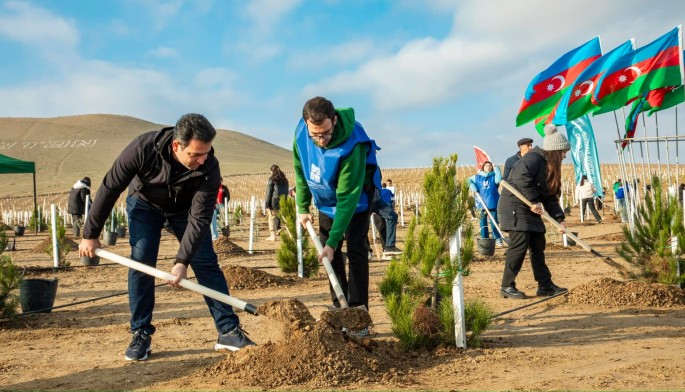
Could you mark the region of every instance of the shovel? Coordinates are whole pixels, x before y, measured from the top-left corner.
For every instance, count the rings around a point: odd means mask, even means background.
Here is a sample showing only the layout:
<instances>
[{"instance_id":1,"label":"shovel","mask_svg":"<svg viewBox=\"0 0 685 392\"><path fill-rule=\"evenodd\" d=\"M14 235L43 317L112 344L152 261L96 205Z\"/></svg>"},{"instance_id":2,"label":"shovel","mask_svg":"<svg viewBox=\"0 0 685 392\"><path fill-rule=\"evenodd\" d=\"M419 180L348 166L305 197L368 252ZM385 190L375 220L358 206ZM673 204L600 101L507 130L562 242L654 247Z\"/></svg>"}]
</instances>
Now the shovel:
<instances>
[{"instance_id":1,"label":"shovel","mask_svg":"<svg viewBox=\"0 0 685 392\"><path fill-rule=\"evenodd\" d=\"M182 279L179 285L185 288L224 303L240 309L254 315L258 315L257 308L253 305L237 299L228 295L206 287L186 279ZM104 258L131 268L166 281L175 280L176 276L147 265L101 249L96 249L95 254L100 257Z\"/></svg>"},{"instance_id":2,"label":"shovel","mask_svg":"<svg viewBox=\"0 0 685 392\"><path fill-rule=\"evenodd\" d=\"M323 264L328 276L330 282L333 288L340 305L340 309L345 309L349 307L344 294L337 278L330 262L327 257L323 257ZM323 254L323 247L316 232L312 225L311 221L307 220L306 227L311 237L319 255Z\"/></svg>"},{"instance_id":3,"label":"shovel","mask_svg":"<svg viewBox=\"0 0 685 392\"><path fill-rule=\"evenodd\" d=\"M609 257L601 255L601 254L582 241L564 227L553 218L543 209L541 216L574 241L584 249L595 256L600 258L609 265L617 269L622 273L626 273L627 272L626 268ZM502 185L524 203L530 207L534 205L529 200L510 184L503 180L500 185Z\"/></svg>"}]
</instances>

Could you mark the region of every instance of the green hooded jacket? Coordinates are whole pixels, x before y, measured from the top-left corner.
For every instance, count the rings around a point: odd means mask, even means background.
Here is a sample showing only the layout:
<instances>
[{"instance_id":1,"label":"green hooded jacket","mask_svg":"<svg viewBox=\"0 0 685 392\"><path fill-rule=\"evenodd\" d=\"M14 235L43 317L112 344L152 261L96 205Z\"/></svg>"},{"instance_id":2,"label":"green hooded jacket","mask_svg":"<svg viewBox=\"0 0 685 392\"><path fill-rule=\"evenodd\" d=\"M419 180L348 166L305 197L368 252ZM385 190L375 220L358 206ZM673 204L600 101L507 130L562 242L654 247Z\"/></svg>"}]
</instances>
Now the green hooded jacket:
<instances>
[{"instance_id":1,"label":"green hooded jacket","mask_svg":"<svg viewBox=\"0 0 685 392\"><path fill-rule=\"evenodd\" d=\"M336 190L336 214L326 245L335 249L343 238L346 230L355 212L364 185L372 183L375 167L366 167L366 157L368 148L367 144L357 144L348 157L343 159L339 166L338 184ZM309 212L312 199L312 195L305 179L297 145L295 140L293 146L294 166L296 178L296 200L300 213L304 214ZM354 109L350 108L336 109L337 120L331 140L325 148L328 149L336 147L346 141L350 136L354 128L355 120Z\"/></svg>"}]
</instances>

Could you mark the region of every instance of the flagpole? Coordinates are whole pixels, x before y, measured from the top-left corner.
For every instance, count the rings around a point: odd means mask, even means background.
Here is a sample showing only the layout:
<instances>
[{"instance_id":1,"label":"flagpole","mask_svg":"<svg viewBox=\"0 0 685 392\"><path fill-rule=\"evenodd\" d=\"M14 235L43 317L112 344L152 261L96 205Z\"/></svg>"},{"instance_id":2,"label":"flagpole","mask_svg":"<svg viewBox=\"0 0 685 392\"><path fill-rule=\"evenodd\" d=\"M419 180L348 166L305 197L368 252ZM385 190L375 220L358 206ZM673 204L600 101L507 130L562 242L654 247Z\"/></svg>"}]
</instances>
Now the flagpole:
<instances>
[{"instance_id":1,"label":"flagpole","mask_svg":"<svg viewBox=\"0 0 685 392\"><path fill-rule=\"evenodd\" d=\"M657 149L658 169L658 176L662 179L661 172L660 151L659 134L658 119L655 126L656 130L656 139ZM644 117L644 113L642 113L643 125L645 125L645 129L646 127L646 122ZM656 112L655 115L655 120L657 115L657 113Z\"/></svg>"},{"instance_id":2,"label":"flagpole","mask_svg":"<svg viewBox=\"0 0 685 392\"><path fill-rule=\"evenodd\" d=\"M666 146L667 160L666 164L667 166L668 186L670 187L672 183L671 182L670 158L669 147L669 139L667 135L665 138ZM655 115L655 119L657 138L657 148L659 148L660 141L659 139L658 132L659 128L658 121L658 111L653 114ZM660 171L659 173L659 177L662 177ZM644 111L643 113L643 120L644 118Z\"/></svg>"},{"instance_id":3,"label":"flagpole","mask_svg":"<svg viewBox=\"0 0 685 392\"><path fill-rule=\"evenodd\" d=\"M677 106L674 107L675 113L675 121L676 143L676 184L678 187L678 192L680 192L679 187L680 182L679 179L679 173L680 169L679 164L679 141L678 120L678 113Z\"/></svg>"}]
</instances>

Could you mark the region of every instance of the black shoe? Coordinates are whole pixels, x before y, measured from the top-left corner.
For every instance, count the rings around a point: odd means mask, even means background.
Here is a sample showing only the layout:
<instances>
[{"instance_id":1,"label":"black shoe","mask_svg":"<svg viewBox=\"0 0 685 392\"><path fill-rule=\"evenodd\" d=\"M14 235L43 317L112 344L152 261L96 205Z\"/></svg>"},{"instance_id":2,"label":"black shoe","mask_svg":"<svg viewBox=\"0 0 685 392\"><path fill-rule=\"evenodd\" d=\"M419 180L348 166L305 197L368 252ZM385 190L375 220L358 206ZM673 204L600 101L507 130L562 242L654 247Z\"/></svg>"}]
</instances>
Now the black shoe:
<instances>
[{"instance_id":1,"label":"black shoe","mask_svg":"<svg viewBox=\"0 0 685 392\"><path fill-rule=\"evenodd\" d=\"M569 291L567 290L569 289L560 287L552 283L548 286L544 287L539 287L536 294L538 296L546 297L553 296Z\"/></svg>"},{"instance_id":2,"label":"black shoe","mask_svg":"<svg viewBox=\"0 0 685 392\"><path fill-rule=\"evenodd\" d=\"M389 246L391 247L384 248L383 252L387 254L402 254L402 250L398 248L395 246Z\"/></svg>"},{"instance_id":3,"label":"black shoe","mask_svg":"<svg viewBox=\"0 0 685 392\"><path fill-rule=\"evenodd\" d=\"M239 326L225 333L219 333L218 340L214 347L215 350L224 350L237 351L245 347L250 346L255 346L257 345L246 336L246 332Z\"/></svg>"},{"instance_id":4,"label":"black shoe","mask_svg":"<svg viewBox=\"0 0 685 392\"><path fill-rule=\"evenodd\" d=\"M128 361L141 361L146 360L151 352L151 335L144 331L138 330L133 333L133 337L131 342L128 347L125 354L125 359Z\"/></svg>"},{"instance_id":5,"label":"black shoe","mask_svg":"<svg viewBox=\"0 0 685 392\"><path fill-rule=\"evenodd\" d=\"M509 286L511 287L502 287L500 290L500 294L503 298L522 299L526 298L526 294L521 291L520 291L514 287Z\"/></svg>"}]
</instances>

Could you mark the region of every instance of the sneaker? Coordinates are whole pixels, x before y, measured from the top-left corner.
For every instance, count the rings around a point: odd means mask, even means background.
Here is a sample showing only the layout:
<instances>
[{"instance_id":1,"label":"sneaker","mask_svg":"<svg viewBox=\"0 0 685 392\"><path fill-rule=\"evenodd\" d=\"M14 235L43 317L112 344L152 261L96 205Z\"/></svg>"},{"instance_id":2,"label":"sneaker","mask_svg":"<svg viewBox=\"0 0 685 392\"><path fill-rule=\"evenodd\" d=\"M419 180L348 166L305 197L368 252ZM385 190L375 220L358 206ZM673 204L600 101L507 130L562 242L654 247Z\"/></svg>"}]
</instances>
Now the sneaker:
<instances>
[{"instance_id":1,"label":"sneaker","mask_svg":"<svg viewBox=\"0 0 685 392\"><path fill-rule=\"evenodd\" d=\"M504 245L502 240L496 240L496 246L499 247L503 247Z\"/></svg>"},{"instance_id":2,"label":"sneaker","mask_svg":"<svg viewBox=\"0 0 685 392\"><path fill-rule=\"evenodd\" d=\"M517 287L509 286L511 287L501 287L500 291L500 295L504 298L520 299L524 299L526 298L525 293L524 293L515 288Z\"/></svg>"},{"instance_id":3,"label":"sneaker","mask_svg":"<svg viewBox=\"0 0 685 392\"><path fill-rule=\"evenodd\" d=\"M567 292L568 290L567 288L563 288L556 285L553 283L546 287L539 287L536 293L537 296L548 297L558 295Z\"/></svg>"},{"instance_id":4,"label":"sneaker","mask_svg":"<svg viewBox=\"0 0 685 392\"><path fill-rule=\"evenodd\" d=\"M133 333L133 337L131 342L128 347L125 354L125 359L128 361L141 361L146 360L151 352L151 335L144 331L138 330Z\"/></svg>"},{"instance_id":5,"label":"sneaker","mask_svg":"<svg viewBox=\"0 0 685 392\"><path fill-rule=\"evenodd\" d=\"M357 338L361 338L368 337L370 334L368 327L360 330L348 330L344 328L343 327L343 332L344 332L350 337Z\"/></svg>"},{"instance_id":6,"label":"sneaker","mask_svg":"<svg viewBox=\"0 0 685 392\"><path fill-rule=\"evenodd\" d=\"M402 254L402 250L401 250L395 246L389 246L391 247L384 248L384 250L383 252L387 254Z\"/></svg>"},{"instance_id":7,"label":"sneaker","mask_svg":"<svg viewBox=\"0 0 685 392\"><path fill-rule=\"evenodd\" d=\"M215 351L224 350L237 351L248 346L255 346L257 345L246 336L246 332L239 326L225 333L220 333L218 336L218 340L214 347Z\"/></svg>"}]
</instances>

